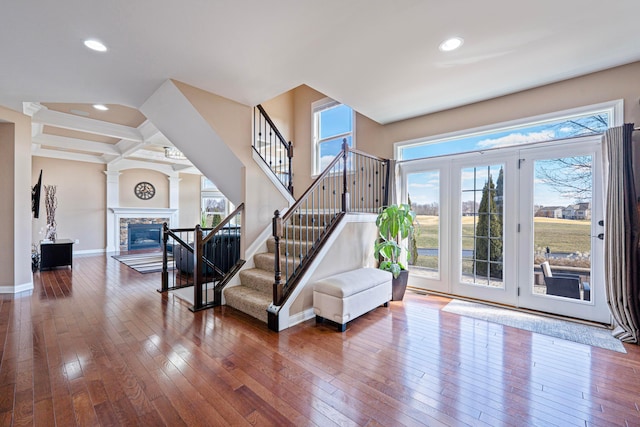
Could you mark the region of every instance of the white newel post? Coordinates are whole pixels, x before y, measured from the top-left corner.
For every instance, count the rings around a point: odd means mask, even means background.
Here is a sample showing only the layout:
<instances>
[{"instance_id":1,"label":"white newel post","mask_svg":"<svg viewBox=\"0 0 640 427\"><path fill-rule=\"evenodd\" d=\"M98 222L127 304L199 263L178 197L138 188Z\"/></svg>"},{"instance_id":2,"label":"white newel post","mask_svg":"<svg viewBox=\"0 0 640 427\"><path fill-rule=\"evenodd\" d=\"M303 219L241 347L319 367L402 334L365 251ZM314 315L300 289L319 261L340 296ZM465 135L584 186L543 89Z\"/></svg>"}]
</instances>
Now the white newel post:
<instances>
[{"instance_id":1,"label":"white newel post","mask_svg":"<svg viewBox=\"0 0 640 427\"><path fill-rule=\"evenodd\" d=\"M106 217L106 232L107 240L106 253L119 251L119 231L116 230L115 217L114 213L111 208L115 208L119 207L119 171L105 171L106 179L106 200L107 204Z\"/></svg>"}]
</instances>

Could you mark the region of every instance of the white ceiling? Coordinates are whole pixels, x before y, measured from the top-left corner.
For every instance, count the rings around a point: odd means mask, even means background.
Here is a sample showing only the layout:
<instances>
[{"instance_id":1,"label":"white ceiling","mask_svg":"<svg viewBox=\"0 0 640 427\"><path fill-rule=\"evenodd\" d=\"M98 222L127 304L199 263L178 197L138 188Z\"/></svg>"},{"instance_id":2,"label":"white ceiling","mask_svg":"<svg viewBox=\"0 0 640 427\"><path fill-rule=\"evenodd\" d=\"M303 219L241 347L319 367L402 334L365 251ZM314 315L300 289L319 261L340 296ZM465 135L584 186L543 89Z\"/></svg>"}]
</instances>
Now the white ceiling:
<instances>
[{"instance_id":1,"label":"white ceiling","mask_svg":"<svg viewBox=\"0 0 640 427\"><path fill-rule=\"evenodd\" d=\"M106 1L68 0L48 1L24 0L5 2L0 10L0 104L22 111L22 102L106 103L138 108L166 79L172 78L249 105L259 104L301 84L308 85L383 124L482 100L639 60L638 26L639 0L540 0L533 2L498 0L473 1L395 0L181 0L110 0ZM446 53L438 51L439 42L453 35L464 37L465 43L458 51ZM98 38L109 47L108 53L95 53L81 44L86 38Z\"/></svg>"}]
</instances>

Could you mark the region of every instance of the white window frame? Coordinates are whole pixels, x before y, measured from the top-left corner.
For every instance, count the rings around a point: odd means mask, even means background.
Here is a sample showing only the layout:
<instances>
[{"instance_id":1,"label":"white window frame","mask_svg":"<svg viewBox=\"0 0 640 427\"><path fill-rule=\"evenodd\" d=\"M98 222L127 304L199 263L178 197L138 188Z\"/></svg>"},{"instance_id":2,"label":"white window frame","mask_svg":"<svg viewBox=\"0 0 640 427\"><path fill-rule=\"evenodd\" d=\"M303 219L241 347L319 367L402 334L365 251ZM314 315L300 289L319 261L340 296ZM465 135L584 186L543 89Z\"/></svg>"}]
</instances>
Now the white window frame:
<instances>
[{"instance_id":1,"label":"white window frame","mask_svg":"<svg viewBox=\"0 0 640 427\"><path fill-rule=\"evenodd\" d=\"M330 139L321 140L319 136L320 132L319 113L326 110L343 104L328 97L323 99L316 101L311 104L312 134L312 142L311 169L313 177L318 176L322 171L320 168L320 145L324 142ZM351 137L351 148L356 148L356 120L355 111L350 107L351 108L352 120L352 127L350 132L337 135L332 135L331 140L338 138L342 138Z\"/></svg>"},{"instance_id":2,"label":"white window frame","mask_svg":"<svg viewBox=\"0 0 640 427\"><path fill-rule=\"evenodd\" d=\"M607 110L611 120L610 127L621 126L624 121L624 99L620 99L564 110L498 123L436 135L430 137L413 139L394 143L394 158L399 161L403 161L401 157L402 149L414 146L425 145L457 140L469 137L481 135L489 135L511 129L529 125L533 126L547 122L552 122L572 117ZM411 159L405 161L414 161L420 159ZM489 151L487 150L476 150L479 151ZM445 154L446 157L452 154Z\"/></svg>"}]
</instances>

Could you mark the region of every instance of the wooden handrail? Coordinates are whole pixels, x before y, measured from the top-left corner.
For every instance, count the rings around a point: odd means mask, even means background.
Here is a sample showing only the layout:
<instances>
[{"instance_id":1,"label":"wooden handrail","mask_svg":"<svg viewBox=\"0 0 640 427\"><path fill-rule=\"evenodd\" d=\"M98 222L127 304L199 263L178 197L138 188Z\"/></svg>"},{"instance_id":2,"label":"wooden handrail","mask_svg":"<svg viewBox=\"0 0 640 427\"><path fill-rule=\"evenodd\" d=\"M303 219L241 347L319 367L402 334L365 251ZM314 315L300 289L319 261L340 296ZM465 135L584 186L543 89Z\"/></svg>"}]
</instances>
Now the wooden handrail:
<instances>
[{"instance_id":1,"label":"wooden handrail","mask_svg":"<svg viewBox=\"0 0 640 427\"><path fill-rule=\"evenodd\" d=\"M297 282L342 217L353 209L360 209L356 206L351 207L350 190L354 191L357 196L361 212L367 212L386 204L388 196L389 160L351 149L344 138L342 150L313 182L300 198L281 216L280 211L275 211L272 223L272 230L275 243L275 267L273 294L274 310L270 310L270 316L277 316L278 307L282 305L291 293ZM323 215L327 219L315 222L316 225L324 223L322 231L306 240L298 235L295 230L300 228L300 224L295 224L294 216ZM328 199L323 199L322 212L314 211L314 200L320 200L318 195L329 189L333 190ZM375 183L380 183L379 192L371 191L371 182L360 182L364 179L374 176L371 172L380 178ZM293 244L293 255L287 250L282 256L280 252L281 238L285 240L285 245ZM287 271L282 275L280 258L285 257L284 267ZM291 236L287 237L290 227L294 230ZM296 253L296 246L301 244L299 253ZM358 165L357 169L349 168L349 161L351 166ZM360 183L356 187L356 180ZM293 267L289 267L290 262Z\"/></svg>"},{"instance_id":2,"label":"wooden handrail","mask_svg":"<svg viewBox=\"0 0 640 427\"><path fill-rule=\"evenodd\" d=\"M273 130L277 138L281 143L285 149L289 150L289 144L286 140L282 135L270 117L264 109L259 103L256 107Z\"/></svg>"},{"instance_id":3,"label":"wooden handrail","mask_svg":"<svg viewBox=\"0 0 640 427\"><path fill-rule=\"evenodd\" d=\"M282 220L285 221L289 219L294 211L307 199L309 194L316 188L318 187L320 181L329 175L331 170L341 159L344 155L344 152L340 152L325 169L312 183L303 194L298 199L287 211L282 217Z\"/></svg>"},{"instance_id":4,"label":"wooden handrail","mask_svg":"<svg viewBox=\"0 0 640 427\"><path fill-rule=\"evenodd\" d=\"M200 310L221 304L222 289L239 270L245 261L236 257L235 250L239 251L240 245L239 236L237 237L235 231L239 229L242 234L242 227L229 227L230 222L244 211L244 203L242 203L215 228L205 229L198 225L192 228L169 229L167 223L163 223L163 248L162 287L161 292L193 285L194 295L194 305L190 308L194 311ZM187 273L179 273L175 275L174 280L185 280L182 285L169 287L168 250L168 238L173 238L173 244L172 253L175 258L179 253L186 266L193 264L193 271L192 276ZM206 246L208 242L219 234L223 240L227 235L231 239L238 239L234 245L217 245L215 241L213 245ZM191 244L183 239L180 233L194 233L191 238L188 234L186 238ZM213 291L213 300L203 288L206 284L208 289ZM212 256L214 261L210 260L207 256ZM208 286L213 282L213 288ZM231 261L235 265L228 265ZM205 237L204 232L209 232ZM221 262L217 263L218 258Z\"/></svg>"},{"instance_id":5,"label":"wooden handrail","mask_svg":"<svg viewBox=\"0 0 640 427\"><path fill-rule=\"evenodd\" d=\"M274 174L282 185L286 187L290 194L293 195L292 165L293 153L293 143L287 142L270 117L261 105L257 105L254 110L254 138L253 149ZM260 113L260 121L258 131L262 135L262 118L266 124L264 138L264 142L270 142L271 138L266 139L266 132L268 129L270 135L275 135L275 137L286 152L286 157L280 156L277 149L273 152L272 150L268 150L269 154L267 156L267 150L263 150L256 146L256 118L255 109ZM286 166L286 176L279 168L282 166ZM282 177L284 174L287 178L285 183Z\"/></svg>"},{"instance_id":6,"label":"wooden handrail","mask_svg":"<svg viewBox=\"0 0 640 427\"><path fill-rule=\"evenodd\" d=\"M238 207L223 220L214 228L207 235L203 240L203 243L205 243L210 239L219 231L223 228L239 213L244 210L244 203L241 203Z\"/></svg>"}]
</instances>

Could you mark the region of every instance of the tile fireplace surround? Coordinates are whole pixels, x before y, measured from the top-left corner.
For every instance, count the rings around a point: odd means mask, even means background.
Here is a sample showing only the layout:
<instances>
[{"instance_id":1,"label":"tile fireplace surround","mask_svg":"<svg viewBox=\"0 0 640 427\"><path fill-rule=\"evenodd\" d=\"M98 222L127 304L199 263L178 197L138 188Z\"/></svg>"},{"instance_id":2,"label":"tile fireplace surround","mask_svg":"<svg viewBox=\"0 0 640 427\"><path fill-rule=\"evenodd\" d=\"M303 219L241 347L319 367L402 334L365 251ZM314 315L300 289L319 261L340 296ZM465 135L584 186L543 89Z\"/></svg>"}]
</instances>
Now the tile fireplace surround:
<instances>
[{"instance_id":1,"label":"tile fireplace surround","mask_svg":"<svg viewBox=\"0 0 640 427\"><path fill-rule=\"evenodd\" d=\"M128 224L151 224L167 222L171 228L178 210L166 208L109 208L108 212L114 217L106 223L111 223L113 227L108 227L107 232L107 242L114 248L110 251L127 251L128 235Z\"/></svg>"}]
</instances>

